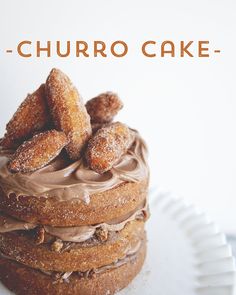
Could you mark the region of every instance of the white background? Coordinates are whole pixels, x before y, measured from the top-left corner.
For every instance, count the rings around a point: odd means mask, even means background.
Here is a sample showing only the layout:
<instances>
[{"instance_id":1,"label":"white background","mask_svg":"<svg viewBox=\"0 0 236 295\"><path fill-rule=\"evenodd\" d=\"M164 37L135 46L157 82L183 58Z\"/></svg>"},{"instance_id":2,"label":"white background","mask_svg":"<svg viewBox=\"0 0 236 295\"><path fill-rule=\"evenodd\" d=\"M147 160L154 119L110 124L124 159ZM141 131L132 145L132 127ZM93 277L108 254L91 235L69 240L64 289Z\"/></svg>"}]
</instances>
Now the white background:
<instances>
[{"instance_id":1,"label":"white background","mask_svg":"<svg viewBox=\"0 0 236 295\"><path fill-rule=\"evenodd\" d=\"M182 196L206 210L225 231L235 230L236 214L236 107L235 74L236 64L235 60L236 48L235 36L236 18L236 8L235 1L204 0L196 1L114 1L110 0L90 1L22 1L0 0L0 75L1 79L0 96L0 131L3 135L5 125L28 92L32 92L44 81L52 67L59 67L70 76L86 100L103 91L110 90L117 91L126 105L118 119L139 130L148 143L150 152L150 163L152 175L151 184L167 188ZM15 54L6 54L5 50L9 48L14 50L18 41L26 39L48 41L86 40L91 46L89 53L93 53L92 40L102 40L108 43L121 39L129 44L129 53L125 58L119 59L113 57L108 53L108 58L75 58L72 51L71 58L39 58L23 59ZM141 43L151 39L160 42L164 40L174 40L177 45L179 40L209 40L211 49L220 49L221 53L208 58L160 58L159 46L156 46L158 58L149 59L142 56L140 50Z\"/></svg>"}]
</instances>

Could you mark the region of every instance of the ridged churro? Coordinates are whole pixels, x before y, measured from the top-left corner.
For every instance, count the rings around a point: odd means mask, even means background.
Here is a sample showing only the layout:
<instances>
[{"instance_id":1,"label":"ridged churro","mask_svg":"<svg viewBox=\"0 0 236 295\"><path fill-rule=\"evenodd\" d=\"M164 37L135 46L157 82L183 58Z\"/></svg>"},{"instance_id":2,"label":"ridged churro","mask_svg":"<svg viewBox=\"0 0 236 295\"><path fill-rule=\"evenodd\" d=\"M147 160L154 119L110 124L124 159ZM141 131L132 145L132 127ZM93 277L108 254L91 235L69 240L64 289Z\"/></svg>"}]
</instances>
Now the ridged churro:
<instances>
[{"instance_id":1,"label":"ridged churro","mask_svg":"<svg viewBox=\"0 0 236 295\"><path fill-rule=\"evenodd\" d=\"M28 139L33 136L34 133L48 129L49 119L49 114L46 101L45 92L45 86L43 83L33 94L29 94L17 110L12 118L6 126L6 133L0 144L5 148L15 148L19 146L23 141Z\"/></svg>"},{"instance_id":2,"label":"ridged churro","mask_svg":"<svg viewBox=\"0 0 236 295\"><path fill-rule=\"evenodd\" d=\"M25 173L34 171L43 167L56 157L66 145L68 142L66 135L62 132L54 130L50 130L36 135L30 140L25 142L18 148L10 162L9 161L8 167L11 172L21 172Z\"/></svg>"},{"instance_id":3,"label":"ridged churro","mask_svg":"<svg viewBox=\"0 0 236 295\"><path fill-rule=\"evenodd\" d=\"M92 131L91 129L90 118L83 103L83 101L77 90L68 77L64 73L57 69L53 69L50 74L46 82L46 90L48 103L56 129L63 131L67 136L69 140L69 143L66 149L71 159L76 160L81 156L81 152L91 135Z\"/></svg>"},{"instance_id":4,"label":"ridged churro","mask_svg":"<svg viewBox=\"0 0 236 295\"><path fill-rule=\"evenodd\" d=\"M86 108L91 118L91 122L94 123L108 123L112 121L114 117L123 106L123 104L117 94L112 92L105 92L93 98L86 103Z\"/></svg>"},{"instance_id":5,"label":"ridged churro","mask_svg":"<svg viewBox=\"0 0 236 295\"><path fill-rule=\"evenodd\" d=\"M86 159L90 168L100 174L101 174L111 169L115 163L119 160L122 154L125 153L132 143L134 139L134 134L126 125L119 122L117 122L109 125L100 129L96 132L94 136L89 142L88 147L86 151Z\"/></svg>"}]
</instances>

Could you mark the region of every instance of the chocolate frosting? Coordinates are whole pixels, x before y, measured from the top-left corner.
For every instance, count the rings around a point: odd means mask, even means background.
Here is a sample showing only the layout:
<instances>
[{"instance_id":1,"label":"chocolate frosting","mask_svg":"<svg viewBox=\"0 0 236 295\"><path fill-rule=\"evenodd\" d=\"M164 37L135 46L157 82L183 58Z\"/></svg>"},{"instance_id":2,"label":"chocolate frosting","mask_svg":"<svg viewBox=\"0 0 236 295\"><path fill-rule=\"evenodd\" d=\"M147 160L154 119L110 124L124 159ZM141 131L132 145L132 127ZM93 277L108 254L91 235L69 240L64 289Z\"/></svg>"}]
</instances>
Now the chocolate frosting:
<instances>
[{"instance_id":1,"label":"chocolate frosting","mask_svg":"<svg viewBox=\"0 0 236 295\"><path fill-rule=\"evenodd\" d=\"M0 233L4 233L13 231L24 230L28 230L33 229L38 226L37 225L25 222L25 221L18 220L12 217L6 215L1 212L0 213Z\"/></svg>"},{"instance_id":2,"label":"chocolate frosting","mask_svg":"<svg viewBox=\"0 0 236 295\"><path fill-rule=\"evenodd\" d=\"M67 161L61 157L59 157L43 168L31 173L12 173L7 169L7 164L11 156L9 152L5 154L1 153L0 158L0 184L5 193L9 196L12 192L19 196L24 195L49 197L53 197L60 201L66 201L74 199L81 200L89 204L91 194L102 192L115 187L125 181L132 182L137 182L143 180L148 177L149 172L147 162L147 149L145 143L135 130L135 138L134 142L130 148L120 159L111 170L101 175L90 169L82 159L72 163Z\"/></svg>"}]
</instances>

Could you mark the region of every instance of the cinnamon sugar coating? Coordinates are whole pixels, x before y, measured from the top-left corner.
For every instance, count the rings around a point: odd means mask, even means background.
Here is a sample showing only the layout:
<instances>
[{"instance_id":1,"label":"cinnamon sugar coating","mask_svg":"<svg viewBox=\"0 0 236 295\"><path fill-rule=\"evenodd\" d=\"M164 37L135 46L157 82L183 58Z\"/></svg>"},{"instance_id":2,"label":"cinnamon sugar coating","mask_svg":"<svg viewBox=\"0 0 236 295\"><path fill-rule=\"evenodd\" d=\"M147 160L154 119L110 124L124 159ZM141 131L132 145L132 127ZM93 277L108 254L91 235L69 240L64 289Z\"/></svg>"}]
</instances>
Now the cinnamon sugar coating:
<instances>
[{"instance_id":1,"label":"cinnamon sugar coating","mask_svg":"<svg viewBox=\"0 0 236 295\"><path fill-rule=\"evenodd\" d=\"M45 89L45 85L43 84L33 93L28 95L17 110L9 122L6 127L6 133L4 137L1 141L1 145L5 148L13 148L17 147L25 140L29 139L36 132L42 131L47 129L49 124L50 118L47 106L46 100Z\"/></svg>"},{"instance_id":2,"label":"cinnamon sugar coating","mask_svg":"<svg viewBox=\"0 0 236 295\"><path fill-rule=\"evenodd\" d=\"M100 174L101 174L111 169L116 162L120 159L121 155L125 153L131 145L134 139L134 134L125 124L118 122L109 125L98 130L92 139L89 141L85 156L89 166L93 170Z\"/></svg>"},{"instance_id":3,"label":"cinnamon sugar coating","mask_svg":"<svg viewBox=\"0 0 236 295\"><path fill-rule=\"evenodd\" d=\"M64 73L57 69L53 69L50 73L48 78L46 82L46 87L47 99L48 103L56 129L63 131L67 136L69 143L66 148L70 158L73 160L80 158L81 152L91 135L92 131L90 122L90 118L83 103L83 101L77 90L68 77Z\"/></svg>"},{"instance_id":4,"label":"cinnamon sugar coating","mask_svg":"<svg viewBox=\"0 0 236 295\"><path fill-rule=\"evenodd\" d=\"M114 117L123 106L123 104L118 95L112 92L105 92L89 100L86 104L86 108L91 118L91 122L94 123L107 123L112 121Z\"/></svg>"},{"instance_id":5,"label":"cinnamon sugar coating","mask_svg":"<svg viewBox=\"0 0 236 295\"><path fill-rule=\"evenodd\" d=\"M100 129L107 126L109 123L93 123L91 124L92 128L92 133L94 134Z\"/></svg>"},{"instance_id":6,"label":"cinnamon sugar coating","mask_svg":"<svg viewBox=\"0 0 236 295\"><path fill-rule=\"evenodd\" d=\"M24 173L31 172L43 167L56 157L66 145L68 142L66 135L62 132L54 130L50 130L36 135L30 140L25 142L18 148L8 166L9 170L12 172L22 172Z\"/></svg>"}]
</instances>

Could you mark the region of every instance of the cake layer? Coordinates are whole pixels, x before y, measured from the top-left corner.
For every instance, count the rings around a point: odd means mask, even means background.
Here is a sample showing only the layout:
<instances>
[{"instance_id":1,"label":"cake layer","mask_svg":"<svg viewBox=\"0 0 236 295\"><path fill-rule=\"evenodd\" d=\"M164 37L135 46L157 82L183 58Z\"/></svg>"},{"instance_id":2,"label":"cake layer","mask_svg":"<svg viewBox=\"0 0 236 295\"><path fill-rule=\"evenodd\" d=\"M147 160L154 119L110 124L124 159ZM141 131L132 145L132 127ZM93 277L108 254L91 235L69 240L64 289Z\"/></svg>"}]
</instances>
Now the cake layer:
<instances>
[{"instance_id":1,"label":"cake layer","mask_svg":"<svg viewBox=\"0 0 236 295\"><path fill-rule=\"evenodd\" d=\"M0 258L0 279L7 287L18 295L60 295L64 294L71 295L111 295L127 286L139 272L141 270L146 254L146 242L144 242L136 253L129 255L122 259L99 269L95 269L91 272L81 273L76 272L63 274L48 273L44 273L38 270L33 269L11 260L3 258Z\"/></svg>"},{"instance_id":2,"label":"cake layer","mask_svg":"<svg viewBox=\"0 0 236 295\"><path fill-rule=\"evenodd\" d=\"M148 190L148 180L134 183L123 183L115 188L90 196L90 204L75 200L59 202L53 198L49 198L29 196L21 196L19 197L12 192L9 197L0 189L0 209L10 215L19 219L32 223L55 226L66 226L87 225L105 222L127 214L143 203L147 196Z\"/></svg>"},{"instance_id":3,"label":"cake layer","mask_svg":"<svg viewBox=\"0 0 236 295\"><path fill-rule=\"evenodd\" d=\"M108 233L107 237L101 231L101 236L96 239L91 239L85 242L80 243L68 242L63 242L60 240L51 239L45 241L41 244L36 244L34 237L30 232L15 231L0 234L0 250L2 255L31 267L41 269L47 271L86 271L93 268L97 268L111 263L116 260L120 259L130 253L135 251L144 237L144 221L135 220L128 223L122 230ZM106 237L107 239L103 241Z\"/></svg>"}]
</instances>

